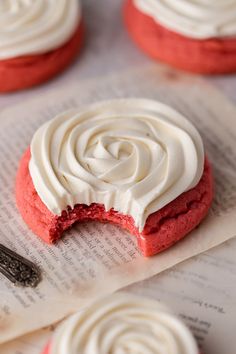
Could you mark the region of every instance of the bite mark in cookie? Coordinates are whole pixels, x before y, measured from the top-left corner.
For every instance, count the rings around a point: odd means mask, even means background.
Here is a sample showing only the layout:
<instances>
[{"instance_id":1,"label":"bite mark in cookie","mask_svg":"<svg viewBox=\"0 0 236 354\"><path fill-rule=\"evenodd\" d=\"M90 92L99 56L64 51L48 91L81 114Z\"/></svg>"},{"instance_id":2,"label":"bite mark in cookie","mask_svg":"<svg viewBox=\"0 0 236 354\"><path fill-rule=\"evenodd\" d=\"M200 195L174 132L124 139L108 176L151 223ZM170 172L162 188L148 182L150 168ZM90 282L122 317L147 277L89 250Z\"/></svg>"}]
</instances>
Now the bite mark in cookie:
<instances>
[{"instance_id":1,"label":"bite mark in cookie","mask_svg":"<svg viewBox=\"0 0 236 354\"><path fill-rule=\"evenodd\" d=\"M196 130L183 116L166 106L155 101L128 99L126 100L115 100L96 104L82 110L66 112L41 127L35 134L31 144L31 152L29 148L21 159L16 182L16 195L18 207L25 221L34 232L47 242L51 243L59 239L64 231L76 222L93 220L117 224L137 237L139 247L145 256L149 256L168 248L196 227L206 215L213 197L213 186L211 168L204 154L201 138Z\"/></svg>"}]
</instances>

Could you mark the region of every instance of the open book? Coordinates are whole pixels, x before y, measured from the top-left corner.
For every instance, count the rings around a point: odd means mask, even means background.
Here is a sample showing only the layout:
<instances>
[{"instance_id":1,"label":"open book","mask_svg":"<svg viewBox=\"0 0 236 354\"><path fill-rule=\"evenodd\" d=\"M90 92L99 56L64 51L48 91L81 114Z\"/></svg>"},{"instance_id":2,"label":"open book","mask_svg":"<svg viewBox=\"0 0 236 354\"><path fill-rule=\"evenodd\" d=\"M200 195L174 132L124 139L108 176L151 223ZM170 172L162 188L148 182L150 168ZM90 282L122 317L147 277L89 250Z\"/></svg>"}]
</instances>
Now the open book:
<instances>
[{"instance_id":1,"label":"open book","mask_svg":"<svg viewBox=\"0 0 236 354\"><path fill-rule=\"evenodd\" d=\"M0 275L0 291L1 295L0 312L0 343L59 321L67 315L86 306L92 299L117 290L135 282L141 281L211 248L233 237L236 229L236 154L235 150L236 132L235 123L236 111L232 104L213 88L199 79L177 74L166 69L147 67L118 76L70 85L67 89L55 91L43 97L3 110L0 115L0 242L36 263L43 271L43 280L36 289L23 289L15 287ZM112 225L103 225L96 223L78 224L66 233L64 238L53 246L46 245L29 230L22 220L15 206L14 193L14 181L18 163L23 152L27 147L35 130L44 122L63 110L91 102L114 97L143 97L157 99L174 107L190 119L201 133L210 160L213 164L216 183L216 194L213 206L206 220L185 239L167 251L149 259L142 257L136 246L136 238Z\"/></svg>"},{"instance_id":2,"label":"open book","mask_svg":"<svg viewBox=\"0 0 236 354\"><path fill-rule=\"evenodd\" d=\"M210 250L149 279L143 281L130 286L123 290L150 297L161 301L167 304L175 311L190 328L194 334L199 345L203 352L207 354L220 354L224 353L231 354L235 354L235 328L236 308L235 304L236 284L236 261L235 257L236 247L236 238L233 239L216 248ZM4 345L0 346L0 352L4 354L40 354L53 333L55 326L50 327L39 330L33 333L19 338Z\"/></svg>"}]
</instances>

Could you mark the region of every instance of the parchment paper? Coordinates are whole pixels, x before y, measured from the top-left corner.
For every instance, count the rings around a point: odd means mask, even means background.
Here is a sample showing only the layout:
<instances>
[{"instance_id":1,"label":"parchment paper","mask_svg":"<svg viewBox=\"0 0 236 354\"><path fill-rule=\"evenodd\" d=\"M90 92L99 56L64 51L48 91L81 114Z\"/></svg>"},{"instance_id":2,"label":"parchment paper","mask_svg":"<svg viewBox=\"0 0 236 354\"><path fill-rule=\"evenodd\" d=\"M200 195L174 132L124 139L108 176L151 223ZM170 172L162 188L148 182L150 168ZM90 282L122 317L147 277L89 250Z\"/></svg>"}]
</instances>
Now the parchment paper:
<instances>
[{"instance_id":1,"label":"parchment paper","mask_svg":"<svg viewBox=\"0 0 236 354\"><path fill-rule=\"evenodd\" d=\"M236 302L235 298L236 290L236 261L235 257L236 247L236 237L219 246L180 264L151 278L132 285L124 289L125 291L150 297L163 302L169 306L189 327L195 336L199 346L204 353L211 354L235 354L235 347L236 343L235 334ZM8 343L0 345L0 350L1 354L40 354L48 341L54 333L55 326L51 326L19 338Z\"/></svg>"}]
</instances>

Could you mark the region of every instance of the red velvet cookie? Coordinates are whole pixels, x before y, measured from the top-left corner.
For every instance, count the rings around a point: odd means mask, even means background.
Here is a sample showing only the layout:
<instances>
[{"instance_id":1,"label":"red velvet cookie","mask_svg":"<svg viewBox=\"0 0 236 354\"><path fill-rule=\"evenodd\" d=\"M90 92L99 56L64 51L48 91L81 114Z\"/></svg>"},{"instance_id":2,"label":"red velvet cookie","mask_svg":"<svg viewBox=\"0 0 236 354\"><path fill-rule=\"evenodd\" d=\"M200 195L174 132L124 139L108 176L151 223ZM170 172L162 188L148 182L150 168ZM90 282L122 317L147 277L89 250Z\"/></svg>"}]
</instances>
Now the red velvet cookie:
<instances>
[{"instance_id":1,"label":"red velvet cookie","mask_svg":"<svg viewBox=\"0 0 236 354\"><path fill-rule=\"evenodd\" d=\"M154 58L181 69L197 73L208 74L212 74L231 73L236 71L236 35L232 37L216 37L204 39L198 39L178 33L165 27L149 15L139 10L135 5L134 0L126 0L124 8L124 20L129 33L138 46L149 55Z\"/></svg>"},{"instance_id":2,"label":"red velvet cookie","mask_svg":"<svg viewBox=\"0 0 236 354\"><path fill-rule=\"evenodd\" d=\"M210 207L213 196L213 181L211 168L206 158L205 161L203 171L196 185L178 196L159 209L154 212L150 212L141 231L131 214L116 211L114 207L105 208L104 204L90 201L87 205L84 201L82 195L78 192L81 196L74 205L68 206L61 212L57 213L52 212L44 203L37 192L31 176L34 171L30 174L29 165L31 158L30 148L28 148L20 162L16 180L16 197L17 205L22 216L26 223L36 235L40 236L46 243L52 243L56 241L61 237L63 232L77 222L94 220L102 222L110 222L115 224L128 231L137 237L138 245L144 256L151 256L166 249L184 237L199 224L206 215ZM94 162L96 166L101 159L95 150L96 157ZM84 172L94 173L93 178L97 170L92 171L92 166ZM114 141L110 145L106 145L107 151L111 151ZM144 182L152 183L150 177L144 178ZM109 164L118 162L112 155L112 161L109 160ZM69 176L65 171L64 174L68 184ZM125 154L119 163L125 163ZM88 150L89 156L91 160L91 146ZM114 134L120 134L118 126ZM153 103L153 101L144 100L144 103ZM127 159L133 157L132 153L131 155L127 155ZM96 122L95 129L100 125ZM82 132L78 139L83 138ZM134 188L139 183L134 182ZM34 145L30 145L34 152ZM148 194L144 194L143 198L146 198ZM60 144L57 137L56 139L59 146ZM35 151L39 151L37 146ZM121 100L115 101L121 103ZM138 134L136 139L140 138ZM176 146L176 155L178 150ZM137 165L134 170L137 171ZM122 173L125 173L122 167ZM159 178L157 173L157 182ZM51 144L53 147L53 139ZM82 179L78 184L82 183Z\"/></svg>"},{"instance_id":3,"label":"red velvet cookie","mask_svg":"<svg viewBox=\"0 0 236 354\"><path fill-rule=\"evenodd\" d=\"M112 353L119 350L131 353L135 352L144 353L148 352L157 353L163 352L171 354L199 354L199 349L195 339L189 328L163 304L158 301L128 293L114 293L89 305L89 307L67 318L56 330L53 334L51 341L45 349L43 354L87 353Z\"/></svg>"},{"instance_id":4,"label":"red velvet cookie","mask_svg":"<svg viewBox=\"0 0 236 354\"><path fill-rule=\"evenodd\" d=\"M147 220L145 227L141 234L135 225L132 217L118 213L113 209L106 211L103 205L94 203L89 206L82 204L77 204L73 209L69 208L62 212L61 216L58 216L49 211L38 195L32 182L28 167L30 158L30 149L27 149L20 163L16 181L16 199L19 210L25 222L35 234L39 236L47 243L52 243L56 241L61 237L63 232L73 225L75 222L90 221L108 222L113 223L128 231L137 237L138 245L144 256L151 256L168 248L184 237L200 223L207 214L211 204L213 196L213 181L211 167L206 159L203 176L197 186L191 190L184 193L173 201L158 211L150 215Z\"/></svg>"},{"instance_id":5,"label":"red velvet cookie","mask_svg":"<svg viewBox=\"0 0 236 354\"><path fill-rule=\"evenodd\" d=\"M82 46L84 37L84 27L81 22L75 33L69 41L61 47L44 54L34 55L5 60L0 60L0 91L1 93L25 89L40 84L50 79L57 74L65 69L75 58L75 57L79 52Z\"/></svg>"},{"instance_id":6,"label":"red velvet cookie","mask_svg":"<svg viewBox=\"0 0 236 354\"><path fill-rule=\"evenodd\" d=\"M28 1L21 5L14 4L13 2L1 10L1 18L5 21L5 25L0 27L0 92L7 92L24 89L40 84L48 80L58 73L65 69L72 61L80 50L83 42L84 34L84 28L81 17L81 10L78 0L55 0L48 2L38 0L37 7L34 2Z\"/></svg>"}]
</instances>

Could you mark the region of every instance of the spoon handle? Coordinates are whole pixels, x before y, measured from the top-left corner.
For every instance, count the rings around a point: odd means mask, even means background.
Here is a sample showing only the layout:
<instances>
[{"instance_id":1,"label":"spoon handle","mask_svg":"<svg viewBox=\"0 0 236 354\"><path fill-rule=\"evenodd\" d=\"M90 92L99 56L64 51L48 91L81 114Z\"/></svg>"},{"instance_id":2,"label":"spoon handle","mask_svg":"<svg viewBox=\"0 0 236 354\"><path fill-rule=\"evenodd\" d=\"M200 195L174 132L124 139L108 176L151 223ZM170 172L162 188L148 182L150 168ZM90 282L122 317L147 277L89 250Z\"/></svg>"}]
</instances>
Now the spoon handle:
<instances>
[{"instance_id":1,"label":"spoon handle","mask_svg":"<svg viewBox=\"0 0 236 354\"><path fill-rule=\"evenodd\" d=\"M0 244L0 272L9 280L16 285L24 287L36 287L41 279L41 273L39 268L35 264L21 256L4 246L4 245Z\"/></svg>"}]
</instances>

